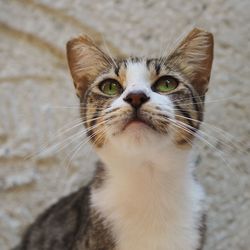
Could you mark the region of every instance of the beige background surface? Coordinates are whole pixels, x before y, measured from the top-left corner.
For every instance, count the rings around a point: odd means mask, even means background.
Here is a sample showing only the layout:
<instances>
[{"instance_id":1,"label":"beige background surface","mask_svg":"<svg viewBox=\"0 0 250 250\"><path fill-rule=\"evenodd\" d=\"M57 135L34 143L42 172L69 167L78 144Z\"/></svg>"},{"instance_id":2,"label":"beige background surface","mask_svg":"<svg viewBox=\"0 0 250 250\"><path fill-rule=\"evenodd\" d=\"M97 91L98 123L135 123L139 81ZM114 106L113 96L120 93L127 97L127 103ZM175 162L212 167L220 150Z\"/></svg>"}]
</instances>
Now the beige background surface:
<instances>
[{"instance_id":1,"label":"beige background surface","mask_svg":"<svg viewBox=\"0 0 250 250\"><path fill-rule=\"evenodd\" d=\"M53 1L45 0L0 0L0 250L7 250L18 242L23 231L43 209L55 201L61 196L82 185L91 177L95 155L87 145L71 156L83 138L76 137L66 140L77 131L77 128L64 132L60 128L69 128L76 124L78 116L77 101L67 68L64 53L65 42L71 37L80 33L86 33L93 37L99 44L103 44L103 36L111 51L137 55L157 55L162 54L168 43L195 26L204 27L215 34L215 58L209 94L207 98L206 123L203 128L209 136L206 143L201 141L195 148L198 177L206 189L208 209L208 237L205 250L250 250L250 121L250 85L249 81L250 39L250 0L202 0L198 1L142 0L92 0ZM43 150L44 143L54 145ZM32 154L31 158L25 157ZM42 153L33 154L38 151Z\"/></svg>"}]
</instances>

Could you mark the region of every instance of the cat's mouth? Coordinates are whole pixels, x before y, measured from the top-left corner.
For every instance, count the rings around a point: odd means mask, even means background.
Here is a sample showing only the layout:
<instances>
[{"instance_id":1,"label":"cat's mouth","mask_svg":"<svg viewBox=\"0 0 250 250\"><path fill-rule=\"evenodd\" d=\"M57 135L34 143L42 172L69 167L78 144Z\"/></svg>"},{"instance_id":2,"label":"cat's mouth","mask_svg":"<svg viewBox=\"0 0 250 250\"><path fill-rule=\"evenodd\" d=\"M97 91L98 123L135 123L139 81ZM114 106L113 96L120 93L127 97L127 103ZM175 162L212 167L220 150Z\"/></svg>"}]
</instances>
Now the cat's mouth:
<instances>
[{"instance_id":1,"label":"cat's mouth","mask_svg":"<svg viewBox=\"0 0 250 250\"><path fill-rule=\"evenodd\" d=\"M140 114L136 112L125 122L125 123L122 130L123 131L127 129L132 127L135 128L141 129L142 128L148 128L156 131L156 129L154 125Z\"/></svg>"},{"instance_id":2,"label":"cat's mouth","mask_svg":"<svg viewBox=\"0 0 250 250\"><path fill-rule=\"evenodd\" d=\"M140 126L140 125L144 126L143 125L149 126L148 125L145 121L141 119L135 118L136 119L132 119L128 121L124 128L125 129L130 126L136 125Z\"/></svg>"}]
</instances>

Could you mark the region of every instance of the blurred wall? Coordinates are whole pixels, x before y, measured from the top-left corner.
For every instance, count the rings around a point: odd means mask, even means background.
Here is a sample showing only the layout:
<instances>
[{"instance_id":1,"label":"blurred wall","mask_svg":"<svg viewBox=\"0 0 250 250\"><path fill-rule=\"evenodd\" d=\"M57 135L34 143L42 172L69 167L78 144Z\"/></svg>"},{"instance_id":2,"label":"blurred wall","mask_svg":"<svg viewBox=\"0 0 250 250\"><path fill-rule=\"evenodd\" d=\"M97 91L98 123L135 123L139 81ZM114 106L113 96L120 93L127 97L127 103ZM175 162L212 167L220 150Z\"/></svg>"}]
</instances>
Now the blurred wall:
<instances>
[{"instance_id":1,"label":"blurred wall","mask_svg":"<svg viewBox=\"0 0 250 250\"><path fill-rule=\"evenodd\" d=\"M139 55L158 55L163 54L169 42L174 40L193 26L198 26L213 32L215 36L215 58L209 93L207 99L205 124L203 128L206 141L201 142L194 148L197 166L197 175L207 191L208 219L208 236L205 250L250 250L250 170L249 166L250 140L250 98L249 68L250 52L250 4L249 0L202 0L198 1L134 0L93 0L52 1L46 0L0 0L0 187L0 250L7 250L18 242L23 231L41 211L59 198L87 182L91 176L95 159L94 151L87 144L78 150L83 137L73 136L79 129L76 125L79 121L77 107L78 103L65 61L65 43L71 37L80 33L89 34L104 50L108 47L113 54L121 53Z\"/></svg>"}]
</instances>

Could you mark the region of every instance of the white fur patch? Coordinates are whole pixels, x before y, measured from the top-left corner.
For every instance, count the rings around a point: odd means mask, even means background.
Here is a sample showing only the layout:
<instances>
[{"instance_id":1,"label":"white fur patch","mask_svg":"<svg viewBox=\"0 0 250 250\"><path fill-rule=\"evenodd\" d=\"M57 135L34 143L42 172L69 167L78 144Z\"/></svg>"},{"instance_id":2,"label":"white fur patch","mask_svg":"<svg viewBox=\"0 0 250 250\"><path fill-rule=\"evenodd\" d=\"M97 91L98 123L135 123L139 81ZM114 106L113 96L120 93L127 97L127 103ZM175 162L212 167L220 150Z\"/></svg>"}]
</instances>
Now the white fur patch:
<instances>
[{"instance_id":1,"label":"white fur patch","mask_svg":"<svg viewBox=\"0 0 250 250\"><path fill-rule=\"evenodd\" d=\"M167 135L159 135L146 129L141 131L140 127L118 136L110 137L103 147L99 148L98 152L107 169L107 178L102 188L92 191L92 204L110 224L117 246L116 250L196 250L199 244L199 233L197 229L201 218L203 193L201 188L193 179L190 166L188 164L190 150L177 148ZM127 87L123 94L113 104L111 108L123 107L128 104L123 101L123 97L131 90L138 90L145 91L153 104L165 105L169 116L174 116L173 105L168 97L157 94L151 90L148 73L144 63L130 63L128 66L126 80ZM138 128L138 140L133 139Z\"/></svg>"},{"instance_id":2,"label":"white fur patch","mask_svg":"<svg viewBox=\"0 0 250 250\"><path fill-rule=\"evenodd\" d=\"M149 98L150 96L150 101L148 102L152 102L156 105L158 105L162 107L164 106L169 109L173 108L173 107L172 103L168 97L164 96L153 91L152 92L151 85L150 74L148 70L144 61L136 63L131 62L127 64L126 79L126 83L125 81L126 88L122 95L114 101L110 108L111 109L117 108L117 107L121 108L125 106L126 106L130 105L124 101L124 97L126 97L128 93L132 92L141 91L145 93Z\"/></svg>"}]
</instances>

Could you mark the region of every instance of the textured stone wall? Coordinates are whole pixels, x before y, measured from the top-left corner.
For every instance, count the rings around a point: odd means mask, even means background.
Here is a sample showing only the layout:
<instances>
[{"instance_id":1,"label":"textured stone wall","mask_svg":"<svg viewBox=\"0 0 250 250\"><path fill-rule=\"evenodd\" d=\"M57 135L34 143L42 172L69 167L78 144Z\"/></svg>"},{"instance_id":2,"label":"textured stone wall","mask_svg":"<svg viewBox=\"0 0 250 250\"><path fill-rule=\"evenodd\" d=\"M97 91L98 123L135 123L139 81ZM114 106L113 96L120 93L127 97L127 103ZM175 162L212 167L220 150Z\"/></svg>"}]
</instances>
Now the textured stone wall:
<instances>
[{"instance_id":1,"label":"textured stone wall","mask_svg":"<svg viewBox=\"0 0 250 250\"><path fill-rule=\"evenodd\" d=\"M95 156L93 151L87 144L75 153L84 136L73 136L80 129L76 126L70 130L66 130L79 122L78 117L77 100L66 65L64 50L66 41L71 37L80 33L90 34L105 50L107 46L113 54L121 53L139 55L162 55L170 41L174 41L193 26L198 26L213 32L215 36L215 58L210 88L207 99L206 122L203 127L205 140L194 147L198 166L197 175L207 191L208 217L208 237L205 250L250 250L250 122L250 100L249 65L250 55L250 0L210 0L191 1L179 0L174 1L166 0L126 0L83 0L61 1L37 0L0 0L0 250L7 250L18 242L23 231L41 211L62 196L82 185L91 177Z\"/></svg>"}]
</instances>

